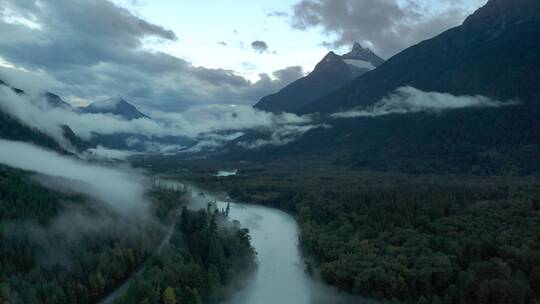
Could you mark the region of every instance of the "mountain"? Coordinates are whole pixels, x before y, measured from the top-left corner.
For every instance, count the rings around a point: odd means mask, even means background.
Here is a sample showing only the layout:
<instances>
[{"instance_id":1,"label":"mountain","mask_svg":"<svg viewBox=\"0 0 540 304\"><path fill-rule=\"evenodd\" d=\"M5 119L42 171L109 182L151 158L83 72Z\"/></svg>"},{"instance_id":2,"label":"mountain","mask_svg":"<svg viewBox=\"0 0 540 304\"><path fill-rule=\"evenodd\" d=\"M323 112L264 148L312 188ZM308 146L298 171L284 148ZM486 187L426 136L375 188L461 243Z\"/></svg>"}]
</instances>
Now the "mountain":
<instances>
[{"instance_id":1,"label":"mountain","mask_svg":"<svg viewBox=\"0 0 540 304\"><path fill-rule=\"evenodd\" d=\"M53 93L46 91L41 95L43 96L48 104L53 107L60 107L68 109L72 108L71 104L70 104L65 101L59 96ZM23 95L27 93L24 90L14 87L8 84L4 81L0 79L0 86L4 86L9 88L16 93L20 95Z\"/></svg>"},{"instance_id":2,"label":"mountain","mask_svg":"<svg viewBox=\"0 0 540 304\"><path fill-rule=\"evenodd\" d=\"M540 0L490 0L486 5L478 10L461 25L405 50L391 58L376 69L361 76L342 88L324 97L311 102L298 111L302 113L323 112L329 113L374 103L401 86L411 86L424 91L444 92L459 95L471 95L478 94L502 100L513 99L520 99L524 101L538 101L540 97L540 32Z\"/></svg>"},{"instance_id":3,"label":"mountain","mask_svg":"<svg viewBox=\"0 0 540 304\"><path fill-rule=\"evenodd\" d=\"M39 146L54 150L64 154L69 154L69 152L54 139L40 130L28 126L9 114L0 110L0 138L10 140L26 142L29 142ZM76 136L69 126L63 124L62 128L63 134L65 138L71 146L73 148L79 151L82 151L90 147L88 143ZM70 104L64 101L57 95L46 91L43 95L51 106L56 107L73 108ZM9 88L19 95L24 95L27 93L24 90L10 86L7 83L0 79L0 86L5 86Z\"/></svg>"},{"instance_id":4,"label":"mountain","mask_svg":"<svg viewBox=\"0 0 540 304\"><path fill-rule=\"evenodd\" d=\"M311 130L297 141L278 147L265 147L255 150L242 150L238 143L256 141L256 137L243 136L228 145L222 157L229 160L255 160L272 161L280 159L297 162L327 163L369 170L395 171L411 173L441 173L489 175L540 174L540 66L540 0L491 0L487 5L473 14L460 26L406 50L332 94L303 108L304 113L318 112L333 113L346 109L373 104L400 87L408 85L427 91L449 92L456 95L479 94L502 100L520 99L522 103L512 103L499 107L472 107L434 112L423 112L363 117L334 119L326 115L314 116L314 124L325 124L331 127Z\"/></svg>"},{"instance_id":5,"label":"mountain","mask_svg":"<svg viewBox=\"0 0 540 304\"><path fill-rule=\"evenodd\" d=\"M128 102L122 98L115 98L104 101L93 103L86 107L80 108L81 112L86 113L94 113L111 114L119 116L125 119L130 120L142 118L149 118L145 114L141 113L136 107Z\"/></svg>"},{"instance_id":6,"label":"mountain","mask_svg":"<svg viewBox=\"0 0 540 304\"><path fill-rule=\"evenodd\" d=\"M45 91L44 96L50 106L55 107L59 107L67 109L71 109L72 108L71 104L70 104L66 102L59 96L50 92L46 92Z\"/></svg>"},{"instance_id":7,"label":"mountain","mask_svg":"<svg viewBox=\"0 0 540 304\"><path fill-rule=\"evenodd\" d=\"M0 79L0 86L4 86L9 88L13 91L18 94L23 94L26 93L22 90L14 87L10 85L4 81Z\"/></svg>"},{"instance_id":8,"label":"mountain","mask_svg":"<svg viewBox=\"0 0 540 304\"><path fill-rule=\"evenodd\" d=\"M358 64L370 65L373 69L383 64L384 60L368 48L364 48L358 43L354 43L352 50L348 53L341 56L345 61L353 65Z\"/></svg>"},{"instance_id":9,"label":"mountain","mask_svg":"<svg viewBox=\"0 0 540 304\"><path fill-rule=\"evenodd\" d=\"M364 49L356 42L350 52L342 56L330 51L316 66L310 74L288 85L277 93L262 98L254 107L269 112L297 112L307 104L316 99L324 96L348 83L353 79L379 66L384 60L379 57L368 49Z\"/></svg>"},{"instance_id":10,"label":"mountain","mask_svg":"<svg viewBox=\"0 0 540 304\"><path fill-rule=\"evenodd\" d=\"M502 175L540 174L540 107L518 105L498 108L468 108L449 110L439 113L427 112L328 120L323 122L330 127L313 129L294 142L281 146L267 146L257 149L244 149L238 143L255 142L263 135L257 134L247 134L230 143L223 149L224 153L216 157L229 161L241 161L268 162L281 161L299 163L305 163L309 166L315 166L319 164L332 164L356 169L421 174L428 173L449 174Z\"/></svg>"},{"instance_id":11,"label":"mountain","mask_svg":"<svg viewBox=\"0 0 540 304\"><path fill-rule=\"evenodd\" d=\"M42 132L36 129L27 126L22 123L18 120L9 115L2 111L0 111L0 138L3 139L16 141L29 142L39 146L65 153L65 151L54 139Z\"/></svg>"}]
</instances>

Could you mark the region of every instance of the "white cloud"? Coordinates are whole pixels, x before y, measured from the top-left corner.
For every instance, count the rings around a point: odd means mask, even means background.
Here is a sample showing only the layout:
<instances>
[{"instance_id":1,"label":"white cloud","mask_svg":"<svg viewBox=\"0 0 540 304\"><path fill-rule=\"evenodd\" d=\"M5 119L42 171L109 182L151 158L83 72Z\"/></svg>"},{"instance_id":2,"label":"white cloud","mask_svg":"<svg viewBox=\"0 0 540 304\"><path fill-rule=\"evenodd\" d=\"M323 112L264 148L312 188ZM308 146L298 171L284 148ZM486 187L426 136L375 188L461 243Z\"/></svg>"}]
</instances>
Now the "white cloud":
<instances>
[{"instance_id":1,"label":"white cloud","mask_svg":"<svg viewBox=\"0 0 540 304\"><path fill-rule=\"evenodd\" d=\"M30 144L12 141L0 140L0 163L17 168L54 177L62 178L73 182L63 184L76 191L87 195L107 204L112 210L124 215L144 215L148 206L145 196L144 177L136 171L126 168L118 168L110 165L106 167L95 164L90 164L74 158L60 155L54 152L45 150Z\"/></svg>"},{"instance_id":2,"label":"white cloud","mask_svg":"<svg viewBox=\"0 0 540 304\"><path fill-rule=\"evenodd\" d=\"M137 152L125 151L122 150L110 149L100 145L95 148L87 149L91 156L97 156L98 158L102 158L116 160L124 160L128 158L130 156L137 154Z\"/></svg>"},{"instance_id":3,"label":"white cloud","mask_svg":"<svg viewBox=\"0 0 540 304\"><path fill-rule=\"evenodd\" d=\"M118 133L140 135L147 137L146 141L142 143L148 152L156 153L163 152L169 153L181 151L184 147L178 144L160 142L155 138L172 137L187 138L200 142L195 146L187 151L194 152L206 149L218 147L243 135L245 130L254 130L273 133L281 139L285 138L290 141L312 128L310 117L287 113L275 114L261 111L245 105L212 105L193 107L181 113L154 111L149 114L153 119L145 118L126 120L112 115L102 114L86 114L64 108L54 108L49 106L40 94L34 95L18 95L6 87L0 87L0 110L8 113L27 125L48 134L65 147L69 146L63 135L62 125L68 125L76 135L86 140L90 139L97 133L103 135L110 135ZM137 137L127 138L127 144L132 146L145 140ZM273 140L276 143L284 141Z\"/></svg>"},{"instance_id":4,"label":"white cloud","mask_svg":"<svg viewBox=\"0 0 540 304\"><path fill-rule=\"evenodd\" d=\"M440 112L445 110L472 107L495 107L516 105L520 103L513 101L504 102L493 100L484 96L471 96L467 95L459 96L455 96L451 94L434 92L424 92L412 87L408 86L399 88L393 93L371 106L356 108L348 111L332 114L332 117L337 118L372 117L393 114L401 114L423 112Z\"/></svg>"},{"instance_id":5,"label":"white cloud","mask_svg":"<svg viewBox=\"0 0 540 304\"><path fill-rule=\"evenodd\" d=\"M261 97L275 92L293 80L301 77L301 70L297 67L289 67L271 74L263 73L250 80L229 69L200 67L187 60L156 50L155 46L174 42L178 39L173 31L148 21L125 8L107 0L86 1L82 0L28 1L10 0L0 0L0 32L4 34L0 40L0 56L14 68L33 72L42 72L59 84L54 87L43 87L63 96L72 96L73 100L94 100L102 96L110 97L120 95L140 106L157 109L179 111L195 105L218 103L255 104ZM17 20L34 20L42 28L29 27L23 23L14 21L8 16L20 16Z\"/></svg>"},{"instance_id":6,"label":"white cloud","mask_svg":"<svg viewBox=\"0 0 540 304\"><path fill-rule=\"evenodd\" d=\"M285 126L272 132L269 138L260 138L253 141L247 142L239 142L238 146L248 149L257 149L266 146L281 146L286 145L293 142L297 140L307 132L314 129L319 128L330 128L329 125L324 124L322 125L316 125L290 126Z\"/></svg>"}]
</instances>

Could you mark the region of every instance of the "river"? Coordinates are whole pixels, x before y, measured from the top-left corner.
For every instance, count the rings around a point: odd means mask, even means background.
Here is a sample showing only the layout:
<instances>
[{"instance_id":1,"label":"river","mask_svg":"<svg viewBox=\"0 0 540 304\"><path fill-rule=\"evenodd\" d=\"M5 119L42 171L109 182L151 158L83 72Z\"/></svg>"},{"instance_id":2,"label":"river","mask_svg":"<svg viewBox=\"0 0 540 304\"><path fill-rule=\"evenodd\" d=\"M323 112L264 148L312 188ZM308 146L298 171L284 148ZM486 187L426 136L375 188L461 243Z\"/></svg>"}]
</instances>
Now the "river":
<instances>
[{"instance_id":1,"label":"river","mask_svg":"<svg viewBox=\"0 0 540 304\"><path fill-rule=\"evenodd\" d=\"M304 259L299 248L299 228L295 220L291 215L279 210L258 205L235 203L230 203L229 219L239 221L242 228L249 228L252 246L257 250L258 268L256 272L243 289L239 291L223 304L353 304L376 304L377 302L344 294L322 283L306 273ZM190 208L195 209L206 208L208 201L216 199L211 195L192 186ZM126 291L130 281L138 275L137 271L130 279L99 304L107 304L112 303ZM155 180L154 186L175 190L182 189L187 186L178 182L163 180ZM169 228L156 253L158 253L169 240L172 234L174 222ZM226 209L226 202L217 201L217 208Z\"/></svg>"},{"instance_id":2,"label":"river","mask_svg":"<svg viewBox=\"0 0 540 304\"><path fill-rule=\"evenodd\" d=\"M229 217L233 220L238 220L243 228L249 228L253 246L257 251L259 265L258 269L245 288L238 292L224 304L320 304L376 303L361 298L340 294L332 288L319 282L305 272L304 260L300 252L298 244L299 228L294 218L290 215L279 210L256 205L231 203ZM218 206L221 210L226 207L226 203L218 201Z\"/></svg>"}]
</instances>

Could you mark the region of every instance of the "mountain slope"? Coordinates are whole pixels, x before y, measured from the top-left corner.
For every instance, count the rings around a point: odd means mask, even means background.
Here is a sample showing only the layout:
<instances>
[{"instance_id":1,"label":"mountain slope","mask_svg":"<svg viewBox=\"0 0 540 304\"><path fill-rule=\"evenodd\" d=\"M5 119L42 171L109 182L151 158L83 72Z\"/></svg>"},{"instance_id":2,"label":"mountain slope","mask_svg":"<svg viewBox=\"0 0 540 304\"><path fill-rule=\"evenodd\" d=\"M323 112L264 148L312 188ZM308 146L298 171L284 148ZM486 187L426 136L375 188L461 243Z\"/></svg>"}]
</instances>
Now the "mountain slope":
<instances>
[{"instance_id":1,"label":"mountain slope","mask_svg":"<svg viewBox=\"0 0 540 304\"><path fill-rule=\"evenodd\" d=\"M0 138L10 140L34 143L36 145L57 151L61 153L69 153L57 141L50 136L39 130L28 126L22 122L0 109ZM65 139L70 143L72 147L80 151L81 151L89 147L87 143L82 140L75 135L69 126L65 125L62 126ZM72 106L64 101L58 96L49 92L45 92L44 96L51 106L70 108ZM27 94L24 90L12 87L0 79L0 87L7 87L20 95ZM2 98L6 98L2 94Z\"/></svg>"},{"instance_id":2,"label":"mountain slope","mask_svg":"<svg viewBox=\"0 0 540 304\"><path fill-rule=\"evenodd\" d=\"M256 150L243 150L238 147L238 142L249 142L255 139L243 136L226 148L232 152L221 156L227 159L254 160L291 160L295 162L322 162L372 170L396 171L412 173L445 173L489 175L540 174L540 71L540 8L540 0L491 0L488 4L465 21L464 25L450 30L435 38L419 44L390 59L378 68L358 78L342 89L306 107L303 112L321 112L332 113L351 108L375 103L399 87L410 85L425 91L449 92L456 95L481 94L502 100L521 99L522 103L498 107L468 107L454 110L415 112L367 117L332 119L328 115L314 116L331 127L311 130L297 141L280 147L266 147Z\"/></svg>"},{"instance_id":3,"label":"mountain slope","mask_svg":"<svg viewBox=\"0 0 540 304\"><path fill-rule=\"evenodd\" d=\"M141 113L137 108L122 98L116 98L103 101L93 103L86 107L79 109L84 113L94 113L111 114L119 116L125 119L130 120L142 118L148 118L145 114Z\"/></svg>"},{"instance_id":4,"label":"mountain slope","mask_svg":"<svg viewBox=\"0 0 540 304\"><path fill-rule=\"evenodd\" d=\"M263 98L255 105L255 108L271 112L296 112L311 101L324 96L348 83L353 79L373 69L385 61L369 50L363 49L357 42L353 47L352 51L342 56L338 55L333 52L329 52L316 66L310 74L290 84L275 94L270 95Z\"/></svg>"},{"instance_id":5,"label":"mountain slope","mask_svg":"<svg viewBox=\"0 0 540 304\"><path fill-rule=\"evenodd\" d=\"M53 107L59 107L67 109L71 109L72 108L71 104L70 104L66 102L59 96L50 92L45 92L44 95L49 105Z\"/></svg>"},{"instance_id":6,"label":"mountain slope","mask_svg":"<svg viewBox=\"0 0 540 304\"><path fill-rule=\"evenodd\" d=\"M39 146L62 152L64 151L56 141L47 135L38 130L28 127L12 117L1 111L0 112L0 138L3 139L18 141L29 142Z\"/></svg>"},{"instance_id":7,"label":"mountain slope","mask_svg":"<svg viewBox=\"0 0 540 304\"><path fill-rule=\"evenodd\" d=\"M314 101L302 108L301 113L324 112L329 113L375 103L397 88L408 85L424 91L434 91L451 93L456 95L479 94L502 100L518 98L527 101L540 100L540 38L540 0L492 0L472 15L460 26L449 30L434 38L423 42L404 51L385 62L378 68L359 77L344 87L323 98Z\"/></svg>"},{"instance_id":8,"label":"mountain slope","mask_svg":"<svg viewBox=\"0 0 540 304\"><path fill-rule=\"evenodd\" d=\"M297 164L305 163L309 165L330 164L369 170L414 173L442 173L492 175L511 174L540 174L540 107L518 105L499 108L469 108L450 110L440 113L431 113L427 112L329 120L324 122L331 128L320 128L309 131L298 140L283 146L268 146L257 149L243 149L238 143L255 141L260 137L246 135L231 143L223 150L227 152L217 157L229 160L256 161L290 161Z\"/></svg>"}]
</instances>

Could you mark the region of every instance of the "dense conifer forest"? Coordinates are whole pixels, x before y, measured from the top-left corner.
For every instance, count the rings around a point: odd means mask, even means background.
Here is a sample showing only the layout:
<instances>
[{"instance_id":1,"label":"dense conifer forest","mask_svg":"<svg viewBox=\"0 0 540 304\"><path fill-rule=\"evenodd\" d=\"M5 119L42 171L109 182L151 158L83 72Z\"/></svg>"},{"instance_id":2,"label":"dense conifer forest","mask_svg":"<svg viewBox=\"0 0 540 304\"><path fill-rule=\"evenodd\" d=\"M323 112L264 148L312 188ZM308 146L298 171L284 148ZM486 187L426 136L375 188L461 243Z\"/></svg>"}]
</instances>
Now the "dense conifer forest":
<instances>
[{"instance_id":1,"label":"dense conifer forest","mask_svg":"<svg viewBox=\"0 0 540 304\"><path fill-rule=\"evenodd\" d=\"M188 210L184 208L180 222L175 227L175 231L169 245L164 251L151 260L143 273L134 280L123 297L119 299L116 303L186 303L190 304L205 303L214 303L230 294L234 289L241 287L242 276L251 273L255 268L254 258L255 254L250 244L248 230L238 228L238 223L227 223L225 214L220 212L210 213L203 210L196 212Z\"/></svg>"},{"instance_id":2,"label":"dense conifer forest","mask_svg":"<svg viewBox=\"0 0 540 304\"><path fill-rule=\"evenodd\" d=\"M540 185L535 178L498 177L436 176L423 175L419 176L337 170L326 167L302 170L281 166L273 169L247 168L238 176L223 179L200 177L198 181L216 189L227 189L232 196L241 201L258 203L284 209L296 215L301 229L301 246L306 254L313 257L324 281L348 292L387 301L406 303L534 303L540 299L540 191Z\"/></svg>"},{"instance_id":3,"label":"dense conifer forest","mask_svg":"<svg viewBox=\"0 0 540 304\"><path fill-rule=\"evenodd\" d=\"M224 214L207 211L193 212L183 209L180 220L175 221L173 217L187 202L186 192L158 189L149 194L153 202L151 209L155 215L144 220L116 215L99 203L81 195L67 191L56 191L45 187L31 173L0 166L0 299L2 303L95 303L113 291L143 266L143 276L137 276L120 303L169 303L171 297L182 303L210 303L236 287L237 275L246 275L255 268L255 254L250 244L248 231L228 221ZM164 237L167 227L176 223L170 243L157 256L153 256Z\"/></svg>"}]
</instances>

